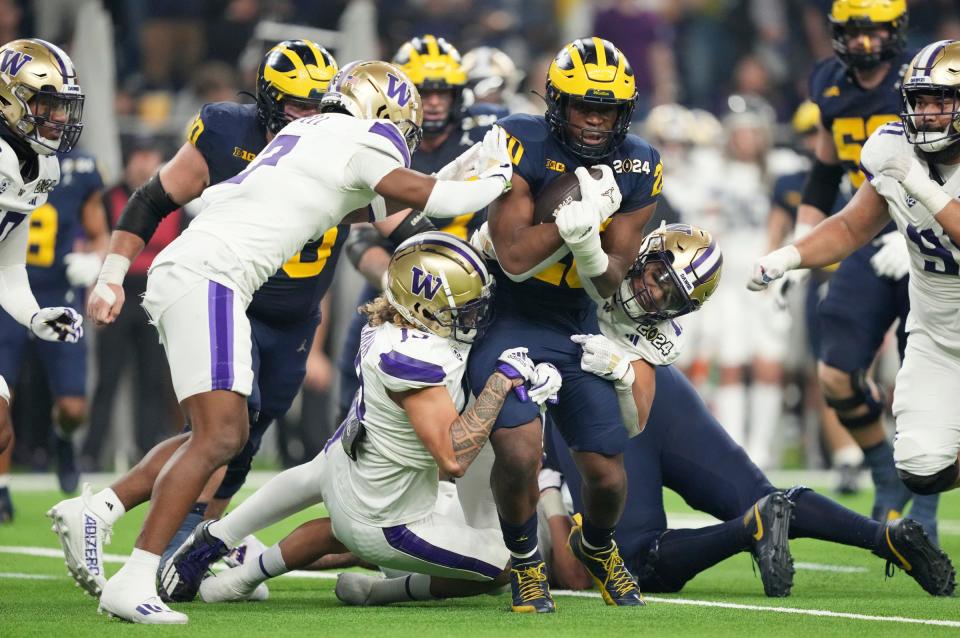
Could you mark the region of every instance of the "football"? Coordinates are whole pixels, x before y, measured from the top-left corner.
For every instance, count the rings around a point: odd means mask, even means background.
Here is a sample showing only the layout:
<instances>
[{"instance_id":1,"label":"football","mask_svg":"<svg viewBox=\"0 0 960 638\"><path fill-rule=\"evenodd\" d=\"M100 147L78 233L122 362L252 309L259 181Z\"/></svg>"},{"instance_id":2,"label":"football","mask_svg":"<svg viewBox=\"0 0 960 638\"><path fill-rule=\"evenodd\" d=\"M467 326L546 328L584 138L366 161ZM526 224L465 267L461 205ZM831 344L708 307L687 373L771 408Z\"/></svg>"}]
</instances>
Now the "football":
<instances>
[{"instance_id":1,"label":"football","mask_svg":"<svg viewBox=\"0 0 960 638\"><path fill-rule=\"evenodd\" d=\"M533 223L537 224L555 221L555 214L562 206L571 201L579 201L581 197L579 182L574 172L566 172L554 180L544 188L536 198L533 216ZM594 179L598 179L603 175L599 168L594 167L589 169L591 175Z\"/></svg>"}]
</instances>

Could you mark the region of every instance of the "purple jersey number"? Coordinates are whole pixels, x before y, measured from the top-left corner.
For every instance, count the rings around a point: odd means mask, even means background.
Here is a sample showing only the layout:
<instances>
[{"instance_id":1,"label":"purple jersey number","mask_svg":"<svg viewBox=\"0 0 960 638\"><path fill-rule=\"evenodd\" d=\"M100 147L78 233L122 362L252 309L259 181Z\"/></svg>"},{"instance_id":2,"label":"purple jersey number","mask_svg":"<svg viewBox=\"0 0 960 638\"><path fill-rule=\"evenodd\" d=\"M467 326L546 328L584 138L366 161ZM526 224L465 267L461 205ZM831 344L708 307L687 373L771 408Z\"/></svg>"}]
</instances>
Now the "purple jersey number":
<instances>
[{"instance_id":1,"label":"purple jersey number","mask_svg":"<svg viewBox=\"0 0 960 638\"><path fill-rule=\"evenodd\" d=\"M932 260L924 259L924 271L933 273L954 276L960 275L960 267L953 253L949 248L945 247L933 229L929 228L920 230L910 223L907 227L907 236L925 256L932 258Z\"/></svg>"},{"instance_id":2,"label":"purple jersey number","mask_svg":"<svg viewBox=\"0 0 960 638\"><path fill-rule=\"evenodd\" d=\"M263 166L275 166L281 158L289 153L299 141L300 137L295 135L280 135L270 142L250 165L246 169L224 182L238 184L242 183L251 172L257 168Z\"/></svg>"}]
</instances>

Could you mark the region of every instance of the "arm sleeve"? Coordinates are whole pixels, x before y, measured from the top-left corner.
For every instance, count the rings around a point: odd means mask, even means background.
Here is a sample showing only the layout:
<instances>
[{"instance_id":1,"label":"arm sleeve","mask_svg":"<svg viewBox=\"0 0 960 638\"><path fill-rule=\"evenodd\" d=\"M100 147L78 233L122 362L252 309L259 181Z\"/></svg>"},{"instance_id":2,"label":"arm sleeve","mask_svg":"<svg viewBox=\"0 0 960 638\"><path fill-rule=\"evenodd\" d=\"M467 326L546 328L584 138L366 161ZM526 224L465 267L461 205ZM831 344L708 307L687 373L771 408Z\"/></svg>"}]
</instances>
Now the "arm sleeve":
<instances>
[{"instance_id":1,"label":"arm sleeve","mask_svg":"<svg viewBox=\"0 0 960 638\"><path fill-rule=\"evenodd\" d=\"M39 310L39 306L31 290L25 267L29 222L25 220L18 224L0 244L0 306L22 325L29 327L31 318Z\"/></svg>"},{"instance_id":2,"label":"arm sleeve","mask_svg":"<svg viewBox=\"0 0 960 638\"><path fill-rule=\"evenodd\" d=\"M435 218L451 218L474 212L485 207L504 192L505 184L498 176L483 179L463 182L440 180L436 182L423 211L429 216Z\"/></svg>"}]
</instances>

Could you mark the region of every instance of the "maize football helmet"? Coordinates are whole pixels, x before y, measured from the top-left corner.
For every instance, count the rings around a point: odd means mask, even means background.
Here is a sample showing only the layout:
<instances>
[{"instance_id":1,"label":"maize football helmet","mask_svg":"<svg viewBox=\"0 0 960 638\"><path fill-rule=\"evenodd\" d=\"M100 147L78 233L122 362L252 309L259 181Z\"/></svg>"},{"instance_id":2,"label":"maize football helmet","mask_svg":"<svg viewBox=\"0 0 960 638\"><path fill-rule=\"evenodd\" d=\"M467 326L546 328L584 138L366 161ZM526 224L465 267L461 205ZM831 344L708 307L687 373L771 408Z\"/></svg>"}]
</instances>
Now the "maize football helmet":
<instances>
[{"instance_id":1,"label":"maize football helmet","mask_svg":"<svg viewBox=\"0 0 960 638\"><path fill-rule=\"evenodd\" d=\"M721 251L709 233L699 227L683 224L665 224L645 238L638 256L614 296L615 303L628 318L637 323L652 323L675 318L699 309L713 293L719 284L723 262Z\"/></svg>"},{"instance_id":2,"label":"maize football helmet","mask_svg":"<svg viewBox=\"0 0 960 638\"><path fill-rule=\"evenodd\" d=\"M321 112L340 112L364 119L387 119L394 123L402 133L412 155L422 139L422 108L420 95L416 87L400 69L392 64L380 61L359 61L348 64L339 71L332 81L328 92L321 101Z\"/></svg>"},{"instance_id":3,"label":"maize football helmet","mask_svg":"<svg viewBox=\"0 0 960 638\"><path fill-rule=\"evenodd\" d=\"M471 343L486 329L491 317L491 304L494 282L487 270L483 260L469 244L448 233L432 231L416 235L400 244L393 255L388 268L387 284L384 293L388 302L409 322L420 329L433 334L465 343Z\"/></svg>"},{"instance_id":4,"label":"maize football helmet","mask_svg":"<svg viewBox=\"0 0 960 638\"><path fill-rule=\"evenodd\" d=\"M67 54L55 45L40 39L18 39L0 47L0 117L12 133L27 144L34 152L44 155L70 151L75 145L81 133L84 98L73 63Z\"/></svg>"},{"instance_id":5,"label":"maize football helmet","mask_svg":"<svg viewBox=\"0 0 960 638\"><path fill-rule=\"evenodd\" d=\"M443 38L438 38L432 35L424 35L410 40L402 45L395 55L392 62L403 70L420 91L450 91L454 97L446 119L424 120L423 125L424 135L437 135L443 132L449 124L460 119L464 106L464 89L467 84L467 76L462 65L459 51Z\"/></svg>"},{"instance_id":6,"label":"maize football helmet","mask_svg":"<svg viewBox=\"0 0 960 638\"><path fill-rule=\"evenodd\" d=\"M798 106L793 115L791 121L792 129L797 136L805 136L816 132L821 119L819 106L810 100L806 100Z\"/></svg>"},{"instance_id":7,"label":"maize football helmet","mask_svg":"<svg viewBox=\"0 0 960 638\"><path fill-rule=\"evenodd\" d=\"M467 76L468 85L478 101L489 101L502 102L505 96L510 96L516 93L522 79L522 74L508 55L497 48L486 46L481 46L468 51L463 57L462 64ZM497 93L501 96L499 100L492 99Z\"/></svg>"},{"instance_id":8,"label":"maize football helmet","mask_svg":"<svg viewBox=\"0 0 960 638\"><path fill-rule=\"evenodd\" d=\"M565 46L556 56L549 68L546 84L547 120L551 130L570 151L584 158L599 159L609 155L626 137L638 97L632 68L622 52L609 41L596 37L578 39ZM600 105L615 105L618 111L612 130L580 129L579 133L573 132L568 117L569 106L576 101ZM597 144L586 143L584 133L602 136L606 140Z\"/></svg>"},{"instance_id":9,"label":"maize football helmet","mask_svg":"<svg viewBox=\"0 0 960 638\"><path fill-rule=\"evenodd\" d=\"M907 140L926 153L938 153L960 140L960 40L944 40L927 45L915 56L908 68L901 85L903 108L901 116ZM920 95L931 97L940 104L940 112L933 115L950 115L950 121L945 128L933 131L926 130L921 117L914 112Z\"/></svg>"},{"instance_id":10,"label":"maize football helmet","mask_svg":"<svg viewBox=\"0 0 960 638\"><path fill-rule=\"evenodd\" d=\"M859 69L867 69L893 59L902 53L906 45L906 34L908 22L906 0L834 0L829 17L832 29L832 44L835 54L848 68ZM849 44L850 33L860 30L872 29L884 26L889 32L889 36L878 49L872 51L868 45L863 51L853 52Z\"/></svg>"},{"instance_id":11,"label":"maize football helmet","mask_svg":"<svg viewBox=\"0 0 960 638\"><path fill-rule=\"evenodd\" d=\"M320 102L338 68L336 60L325 48L309 40L287 40L277 44L267 52L258 69L256 98L259 118L267 130L275 134L293 119L284 112L284 103L294 103L305 109L310 108L319 110Z\"/></svg>"}]
</instances>

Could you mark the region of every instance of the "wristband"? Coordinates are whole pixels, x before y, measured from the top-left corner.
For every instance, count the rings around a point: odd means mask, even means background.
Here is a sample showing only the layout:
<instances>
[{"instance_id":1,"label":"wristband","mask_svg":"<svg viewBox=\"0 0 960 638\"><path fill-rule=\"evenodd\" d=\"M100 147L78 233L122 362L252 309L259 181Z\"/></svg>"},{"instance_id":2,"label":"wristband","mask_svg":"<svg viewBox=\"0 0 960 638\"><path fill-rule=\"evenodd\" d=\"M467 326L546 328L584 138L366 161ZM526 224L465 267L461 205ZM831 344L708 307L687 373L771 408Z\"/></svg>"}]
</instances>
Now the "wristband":
<instances>
[{"instance_id":1,"label":"wristband","mask_svg":"<svg viewBox=\"0 0 960 638\"><path fill-rule=\"evenodd\" d=\"M97 284L109 284L122 285L126 274L131 264L130 260L122 255L114 253L110 253L105 258L98 277Z\"/></svg>"}]
</instances>

